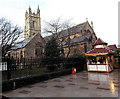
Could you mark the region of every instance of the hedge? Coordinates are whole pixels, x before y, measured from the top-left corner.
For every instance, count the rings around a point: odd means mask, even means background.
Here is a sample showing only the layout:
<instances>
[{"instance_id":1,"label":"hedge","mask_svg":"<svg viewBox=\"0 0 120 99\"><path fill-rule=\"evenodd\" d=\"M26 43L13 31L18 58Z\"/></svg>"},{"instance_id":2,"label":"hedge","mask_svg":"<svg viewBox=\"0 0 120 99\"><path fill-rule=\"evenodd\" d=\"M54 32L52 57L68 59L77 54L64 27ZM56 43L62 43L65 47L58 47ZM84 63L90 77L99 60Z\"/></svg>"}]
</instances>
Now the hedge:
<instances>
[{"instance_id":1,"label":"hedge","mask_svg":"<svg viewBox=\"0 0 120 99\"><path fill-rule=\"evenodd\" d=\"M62 71L56 72L54 72L41 75L27 77L18 79L11 80L2 82L2 90L3 92L7 91L12 90L14 89L14 81L15 83L15 90L17 88L19 88L27 85L32 84L43 81L54 78L66 75L71 73L71 69L67 69Z\"/></svg>"}]
</instances>

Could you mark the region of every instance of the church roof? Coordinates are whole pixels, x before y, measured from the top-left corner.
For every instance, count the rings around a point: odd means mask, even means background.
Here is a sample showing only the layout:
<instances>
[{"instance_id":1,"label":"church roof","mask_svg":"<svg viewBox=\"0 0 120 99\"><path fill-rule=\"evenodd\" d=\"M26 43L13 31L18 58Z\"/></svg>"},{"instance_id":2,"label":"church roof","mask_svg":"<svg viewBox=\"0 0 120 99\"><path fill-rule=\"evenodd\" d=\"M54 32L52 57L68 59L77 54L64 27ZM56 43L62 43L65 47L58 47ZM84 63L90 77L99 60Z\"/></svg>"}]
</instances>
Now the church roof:
<instances>
[{"instance_id":1,"label":"church roof","mask_svg":"<svg viewBox=\"0 0 120 99\"><path fill-rule=\"evenodd\" d=\"M93 45L97 45L106 44L107 46L107 43L102 40L103 39L98 38Z\"/></svg>"},{"instance_id":2,"label":"church roof","mask_svg":"<svg viewBox=\"0 0 120 99\"><path fill-rule=\"evenodd\" d=\"M59 37L60 38L73 34L81 32L84 27L87 23L88 22L84 22L84 23L79 24L70 28L68 29L70 30L67 29L60 32L58 33L60 34ZM69 33L68 34L68 32L69 32Z\"/></svg>"},{"instance_id":3,"label":"church roof","mask_svg":"<svg viewBox=\"0 0 120 99\"><path fill-rule=\"evenodd\" d=\"M67 29L60 32L59 31L59 36L57 37L61 38L69 35L75 34L80 32L83 33L84 33L83 29L85 28L86 24L89 24L87 20L86 22L79 24L70 28L68 29L70 30ZM91 35L88 35L84 36L76 37L70 40L71 43L80 42L80 41L84 41L84 38L90 39L92 36ZM50 35L45 37L44 36L45 41L47 41L54 35ZM63 40L62 45L68 44L66 43L67 41L64 42ZM91 28L93 30L91 26L89 25Z\"/></svg>"},{"instance_id":4,"label":"church roof","mask_svg":"<svg viewBox=\"0 0 120 99\"><path fill-rule=\"evenodd\" d=\"M73 43L85 41L87 39L88 40L92 39L92 35L90 34L88 35L76 37L70 40L70 43ZM67 43L67 41L63 41L62 44L62 45L66 45ZM69 42L68 41L68 43L69 43Z\"/></svg>"},{"instance_id":5,"label":"church roof","mask_svg":"<svg viewBox=\"0 0 120 99\"><path fill-rule=\"evenodd\" d=\"M89 24L87 20L86 22L79 24L68 29L64 30L60 32L59 33L59 38L60 38L70 35L74 34L79 33L79 32L84 33L83 28L87 25L85 24ZM45 37L44 38L46 41L53 36L51 35ZM93 30L91 26L90 26L92 30Z\"/></svg>"},{"instance_id":6,"label":"church roof","mask_svg":"<svg viewBox=\"0 0 120 99\"><path fill-rule=\"evenodd\" d=\"M33 35L32 37L30 37L22 41L15 44L11 49L14 50L25 47L34 37Z\"/></svg>"}]
</instances>

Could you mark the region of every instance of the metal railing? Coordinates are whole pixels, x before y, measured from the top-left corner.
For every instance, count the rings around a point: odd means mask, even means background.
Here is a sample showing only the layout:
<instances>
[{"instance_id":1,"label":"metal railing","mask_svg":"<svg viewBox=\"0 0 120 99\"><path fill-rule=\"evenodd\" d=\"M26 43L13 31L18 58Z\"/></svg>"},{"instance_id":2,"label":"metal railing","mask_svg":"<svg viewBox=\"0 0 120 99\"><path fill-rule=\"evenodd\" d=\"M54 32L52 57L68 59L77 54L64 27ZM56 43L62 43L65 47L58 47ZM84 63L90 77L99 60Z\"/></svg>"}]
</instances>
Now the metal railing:
<instances>
[{"instance_id":1,"label":"metal railing","mask_svg":"<svg viewBox=\"0 0 120 99\"><path fill-rule=\"evenodd\" d=\"M7 65L5 65L6 63L5 61L4 65L0 65L2 66L7 66L7 68L4 68L3 72L2 70L2 87L3 91L11 90L17 88L33 83L39 82L42 81L49 79L50 79L64 75L70 74L71 72L72 66L74 66L78 69L76 70L79 71L84 70L84 67L86 62L85 61L84 63L85 59L74 58L70 58L66 59L65 58L55 59L45 58L47 59L34 59L30 58L32 59L15 59L17 60L12 59L8 59L7 61Z\"/></svg>"}]
</instances>

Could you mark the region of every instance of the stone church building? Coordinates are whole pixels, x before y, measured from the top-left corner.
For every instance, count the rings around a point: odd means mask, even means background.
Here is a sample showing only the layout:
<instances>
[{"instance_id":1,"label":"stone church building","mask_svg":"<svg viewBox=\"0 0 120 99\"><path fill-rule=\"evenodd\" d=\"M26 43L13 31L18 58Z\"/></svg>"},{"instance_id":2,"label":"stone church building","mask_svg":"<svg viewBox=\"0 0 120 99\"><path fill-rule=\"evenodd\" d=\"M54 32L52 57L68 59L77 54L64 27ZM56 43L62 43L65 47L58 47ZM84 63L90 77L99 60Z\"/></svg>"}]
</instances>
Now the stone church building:
<instances>
[{"instance_id":1,"label":"stone church building","mask_svg":"<svg viewBox=\"0 0 120 99\"><path fill-rule=\"evenodd\" d=\"M60 32L59 33L58 39L60 39L57 41L61 43L59 43L64 52L64 56L68 56L67 57L78 53L81 54L83 54L92 49L92 45L97 39L96 35L93 28L93 23L92 21L90 25L89 23L86 19L86 22L79 24L68 29L64 30ZM46 42L47 41L54 35L50 35L50 36L45 37Z\"/></svg>"},{"instance_id":2,"label":"stone church building","mask_svg":"<svg viewBox=\"0 0 120 99\"><path fill-rule=\"evenodd\" d=\"M39 5L36 13L33 13L30 7L29 8L27 12L26 10L25 17L25 25L24 36L24 40L14 45L11 49L10 56L16 59L17 58L21 59L22 58L38 58L43 57L44 53L44 48L45 44L52 36L53 35L49 36L43 38L41 35L41 23L40 12ZM96 40L97 38L93 29L93 23L89 24L89 23L87 20L86 22L79 24L70 28L69 27L69 32L68 30L64 30L59 33L60 34L58 39L61 43L58 42L62 48L65 56L69 53L69 56L76 53L82 53L82 54L92 49L92 45ZM68 44L69 42L69 46Z\"/></svg>"},{"instance_id":3,"label":"stone church building","mask_svg":"<svg viewBox=\"0 0 120 99\"><path fill-rule=\"evenodd\" d=\"M44 39L41 35L41 26L40 19L41 21L40 16L40 12L39 5L36 13L32 13L30 6L27 12L26 10L25 17L25 25L24 36L24 40L20 42L19 42L12 47L11 49L10 56L16 59L17 58L29 58L27 59L32 58L39 58L43 56L43 52L44 48L43 50L45 44L45 40Z\"/></svg>"}]
</instances>

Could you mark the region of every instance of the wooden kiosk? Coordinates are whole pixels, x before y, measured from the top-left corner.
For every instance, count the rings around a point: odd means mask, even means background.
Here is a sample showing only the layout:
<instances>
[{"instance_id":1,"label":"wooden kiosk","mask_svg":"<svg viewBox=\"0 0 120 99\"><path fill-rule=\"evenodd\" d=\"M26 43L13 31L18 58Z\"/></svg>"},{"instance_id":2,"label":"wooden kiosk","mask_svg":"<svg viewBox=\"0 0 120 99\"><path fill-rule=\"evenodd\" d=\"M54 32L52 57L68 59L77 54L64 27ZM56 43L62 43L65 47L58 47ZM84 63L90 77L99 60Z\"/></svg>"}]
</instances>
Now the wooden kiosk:
<instances>
[{"instance_id":1,"label":"wooden kiosk","mask_svg":"<svg viewBox=\"0 0 120 99\"><path fill-rule=\"evenodd\" d=\"M107 47L107 43L103 41L99 38L100 39L95 40L97 41L93 44L93 48L95 48L91 50L86 53L87 59L87 70L89 71L104 72L108 72L108 73L112 71L113 70L113 66L112 66L114 62L114 55L111 53L115 53L113 51L108 48L110 47Z\"/></svg>"}]
</instances>

